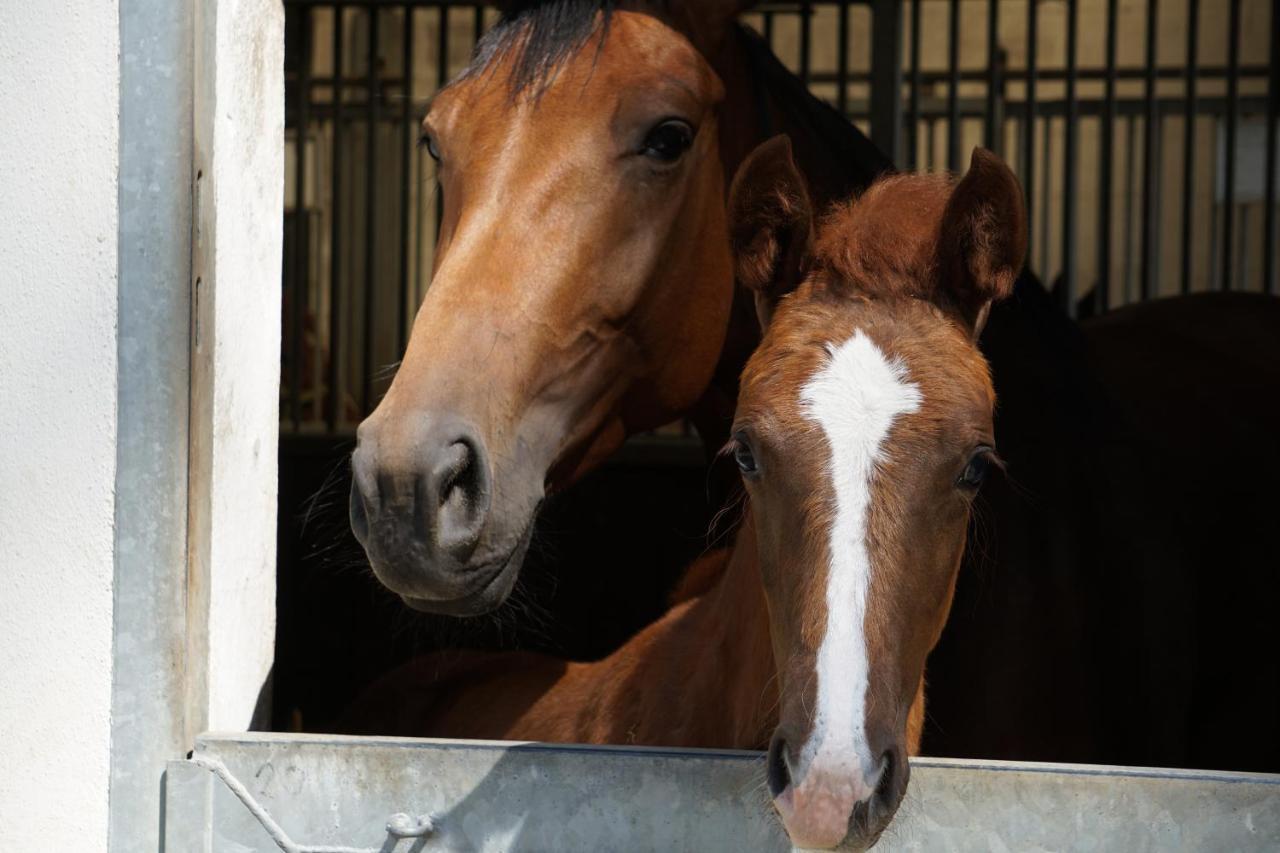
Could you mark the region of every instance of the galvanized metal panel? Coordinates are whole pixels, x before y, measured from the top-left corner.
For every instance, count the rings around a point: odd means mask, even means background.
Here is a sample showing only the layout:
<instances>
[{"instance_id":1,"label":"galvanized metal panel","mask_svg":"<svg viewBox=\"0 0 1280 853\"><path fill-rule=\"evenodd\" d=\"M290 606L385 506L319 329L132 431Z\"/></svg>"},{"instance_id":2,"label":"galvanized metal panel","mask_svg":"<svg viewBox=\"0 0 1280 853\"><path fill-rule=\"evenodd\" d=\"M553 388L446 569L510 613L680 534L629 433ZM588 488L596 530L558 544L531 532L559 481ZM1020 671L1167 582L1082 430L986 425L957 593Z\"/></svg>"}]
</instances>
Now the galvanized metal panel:
<instances>
[{"instance_id":1,"label":"galvanized metal panel","mask_svg":"<svg viewBox=\"0 0 1280 853\"><path fill-rule=\"evenodd\" d=\"M144 853L160 846L161 778L167 760L185 754L194 735L208 727L203 719L188 719L185 678L193 666L186 657L187 448L188 444L192 143L192 0L120 0L119 314L114 596L114 628L109 853Z\"/></svg>"},{"instance_id":2,"label":"galvanized metal panel","mask_svg":"<svg viewBox=\"0 0 1280 853\"><path fill-rule=\"evenodd\" d=\"M764 793L762 759L758 753L503 743L250 734L200 737L194 759L243 784L242 797L264 809L299 852L332 845L367 851L502 850L779 850L787 846ZM1280 775L925 759L914 760L908 799L879 846L889 850L1280 850ZM246 808L223 780L214 778L214 803L209 813L214 850L271 850L279 847L245 822ZM437 829L423 839L397 839L386 834L388 818L396 812L432 816ZM169 785L169 821L192 812L179 800L194 788Z\"/></svg>"}]
</instances>

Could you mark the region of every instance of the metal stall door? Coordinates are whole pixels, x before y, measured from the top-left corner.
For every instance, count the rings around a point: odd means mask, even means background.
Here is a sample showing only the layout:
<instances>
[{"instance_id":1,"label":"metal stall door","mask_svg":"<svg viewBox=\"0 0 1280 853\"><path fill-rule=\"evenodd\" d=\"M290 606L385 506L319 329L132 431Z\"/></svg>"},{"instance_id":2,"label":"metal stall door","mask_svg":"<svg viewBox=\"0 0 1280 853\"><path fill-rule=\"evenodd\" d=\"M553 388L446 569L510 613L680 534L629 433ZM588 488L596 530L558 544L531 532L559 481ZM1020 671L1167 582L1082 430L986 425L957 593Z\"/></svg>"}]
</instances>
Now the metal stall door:
<instances>
[{"instance_id":1,"label":"metal stall door","mask_svg":"<svg viewBox=\"0 0 1280 853\"><path fill-rule=\"evenodd\" d=\"M282 850L293 853L405 853L409 851L739 851L788 849L768 802L760 753L510 743L245 734L201 736L190 760L171 762L166 776L166 853L221 853ZM1280 775L916 758L906 800L877 850L1260 850L1280 848Z\"/></svg>"}]
</instances>

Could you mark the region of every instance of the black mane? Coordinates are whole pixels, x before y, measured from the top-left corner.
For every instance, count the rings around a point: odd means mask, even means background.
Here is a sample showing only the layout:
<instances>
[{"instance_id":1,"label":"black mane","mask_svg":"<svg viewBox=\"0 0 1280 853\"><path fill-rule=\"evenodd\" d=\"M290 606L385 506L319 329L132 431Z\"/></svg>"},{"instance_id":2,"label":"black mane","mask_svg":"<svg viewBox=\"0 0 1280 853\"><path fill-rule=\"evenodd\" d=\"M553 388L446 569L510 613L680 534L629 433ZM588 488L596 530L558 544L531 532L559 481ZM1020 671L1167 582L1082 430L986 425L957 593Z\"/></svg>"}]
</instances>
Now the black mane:
<instances>
[{"instance_id":1,"label":"black mane","mask_svg":"<svg viewBox=\"0 0 1280 853\"><path fill-rule=\"evenodd\" d=\"M514 59L508 81L512 93L516 94L529 89L540 90L550 80L557 68L583 48L599 26L607 33L614 4L613 0L525 0L508 4L501 19L478 43L471 63L461 76L466 77L484 71L495 59L514 54Z\"/></svg>"}]
</instances>

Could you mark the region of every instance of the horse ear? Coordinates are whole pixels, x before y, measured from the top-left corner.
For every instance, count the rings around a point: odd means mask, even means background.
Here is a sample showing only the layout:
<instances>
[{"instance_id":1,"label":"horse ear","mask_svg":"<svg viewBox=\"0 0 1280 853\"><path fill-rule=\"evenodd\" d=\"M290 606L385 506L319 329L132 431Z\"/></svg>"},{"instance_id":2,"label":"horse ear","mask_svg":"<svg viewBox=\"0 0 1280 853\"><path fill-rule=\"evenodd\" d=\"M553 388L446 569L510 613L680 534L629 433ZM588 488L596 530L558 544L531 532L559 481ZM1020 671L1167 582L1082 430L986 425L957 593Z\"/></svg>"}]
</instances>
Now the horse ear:
<instances>
[{"instance_id":1,"label":"horse ear","mask_svg":"<svg viewBox=\"0 0 1280 853\"><path fill-rule=\"evenodd\" d=\"M943 214L939 243L938 272L942 288L955 303L976 338L984 326L991 304L1010 295L1025 258L1027 242L1027 225L1021 188L1015 175L1003 161L986 149L975 148L969 170L953 191Z\"/></svg>"},{"instance_id":2,"label":"horse ear","mask_svg":"<svg viewBox=\"0 0 1280 853\"><path fill-rule=\"evenodd\" d=\"M795 288L803 277L808 257L813 213L805 182L794 162L789 139L780 134L759 145L739 167L729 194L728 218L737 280L754 292L757 310L762 327L767 327L778 299Z\"/></svg>"}]
</instances>

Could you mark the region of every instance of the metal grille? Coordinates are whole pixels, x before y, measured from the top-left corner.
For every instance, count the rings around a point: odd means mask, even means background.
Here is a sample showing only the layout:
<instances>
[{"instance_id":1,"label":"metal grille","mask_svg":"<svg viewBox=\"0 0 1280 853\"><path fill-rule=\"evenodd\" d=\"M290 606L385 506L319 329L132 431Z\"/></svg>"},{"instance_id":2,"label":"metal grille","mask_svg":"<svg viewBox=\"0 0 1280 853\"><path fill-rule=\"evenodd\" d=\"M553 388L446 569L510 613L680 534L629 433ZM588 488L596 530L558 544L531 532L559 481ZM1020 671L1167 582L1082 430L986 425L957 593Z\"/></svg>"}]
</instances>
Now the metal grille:
<instances>
[{"instance_id":1,"label":"metal grille","mask_svg":"<svg viewBox=\"0 0 1280 853\"><path fill-rule=\"evenodd\" d=\"M972 145L986 144L1013 164L1025 187L1032 230L1029 264L1072 315L1097 313L1141 299L1211 289L1275 290L1275 176L1280 17L1265 0L1131 2L1063 0L871 0L864 2L767 3L745 18L817 95L839 108L907 169L962 169ZM433 92L465 64L476 40L497 14L472 3L286 0L287 160L282 413L285 432L344 436L375 404L401 351L429 276L439 207L430 158L416 149L417 125Z\"/></svg>"}]
</instances>

